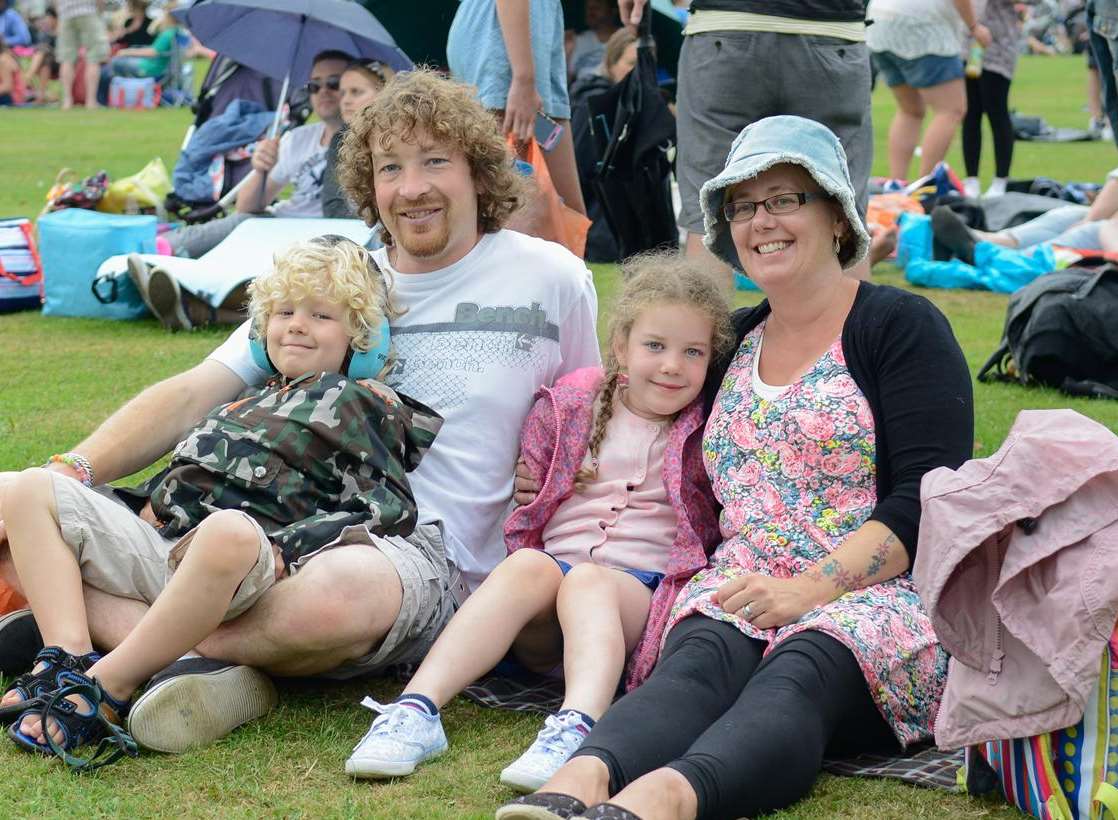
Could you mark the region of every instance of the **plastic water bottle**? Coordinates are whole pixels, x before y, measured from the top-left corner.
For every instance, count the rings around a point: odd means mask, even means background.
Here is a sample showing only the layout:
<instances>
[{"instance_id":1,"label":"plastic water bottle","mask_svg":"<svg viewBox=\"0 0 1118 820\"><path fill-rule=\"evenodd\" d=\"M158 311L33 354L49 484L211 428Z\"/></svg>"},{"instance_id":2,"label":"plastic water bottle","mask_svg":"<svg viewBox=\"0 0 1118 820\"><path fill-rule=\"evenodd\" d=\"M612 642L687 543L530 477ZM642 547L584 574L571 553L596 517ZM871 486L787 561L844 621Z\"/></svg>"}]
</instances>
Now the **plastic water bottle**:
<instances>
[{"instance_id":1,"label":"plastic water bottle","mask_svg":"<svg viewBox=\"0 0 1118 820\"><path fill-rule=\"evenodd\" d=\"M982 69L982 64L984 53L984 48L976 42L972 43L968 59L965 68L965 76L972 79L976 79L980 76Z\"/></svg>"}]
</instances>

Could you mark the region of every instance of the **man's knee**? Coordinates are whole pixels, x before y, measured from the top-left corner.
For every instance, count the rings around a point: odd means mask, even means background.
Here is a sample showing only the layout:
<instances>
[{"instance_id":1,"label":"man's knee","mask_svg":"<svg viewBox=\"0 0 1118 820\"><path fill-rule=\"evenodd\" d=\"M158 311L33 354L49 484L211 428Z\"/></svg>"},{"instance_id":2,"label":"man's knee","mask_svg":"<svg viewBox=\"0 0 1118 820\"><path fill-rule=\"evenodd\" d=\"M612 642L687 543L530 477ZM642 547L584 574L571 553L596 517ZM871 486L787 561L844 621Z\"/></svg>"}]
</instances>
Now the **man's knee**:
<instances>
[{"instance_id":1,"label":"man's knee","mask_svg":"<svg viewBox=\"0 0 1118 820\"><path fill-rule=\"evenodd\" d=\"M312 559L293 577L278 584L266 594L275 599L271 608L274 612L265 625L275 643L285 644L297 652L333 651L345 647L352 647L354 657L364 654L385 636L399 613L403 594L400 579L390 561L377 549L362 545L335 548Z\"/></svg>"}]
</instances>

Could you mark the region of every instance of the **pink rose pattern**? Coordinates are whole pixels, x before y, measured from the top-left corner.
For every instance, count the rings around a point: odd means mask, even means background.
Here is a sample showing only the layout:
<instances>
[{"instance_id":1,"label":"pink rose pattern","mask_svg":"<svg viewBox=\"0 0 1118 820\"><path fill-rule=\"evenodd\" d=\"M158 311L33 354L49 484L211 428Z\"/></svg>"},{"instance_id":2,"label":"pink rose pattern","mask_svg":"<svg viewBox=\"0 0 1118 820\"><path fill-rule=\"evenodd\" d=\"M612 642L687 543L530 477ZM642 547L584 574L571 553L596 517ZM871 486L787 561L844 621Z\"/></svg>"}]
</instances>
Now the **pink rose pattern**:
<instances>
[{"instance_id":1,"label":"pink rose pattern","mask_svg":"<svg viewBox=\"0 0 1118 820\"><path fill-rule=\"evenodd\" d=\"M720 523L723 540L708 564L679 593L667 628L695 613L732 623L748 636L769 641L769 651L788 636L810 629L827 633L847 646L857 658L873 696L900 741L905 744L930 738L946 677L947 661L909 574L847 594L829 604L806 613L797 623L775 629L758 629L735 613L724 612L713 597L724 582L745 573L762 573L777 577L793 577L826 556L867 520L876 503L875 442L871 409L846 367L839 339L806 374L773 402L755 395L752 389L753 355L764 324L745 337L724 379L704 434L704 460L717 498L724 507Z\"/></svg>"}]
</instances>

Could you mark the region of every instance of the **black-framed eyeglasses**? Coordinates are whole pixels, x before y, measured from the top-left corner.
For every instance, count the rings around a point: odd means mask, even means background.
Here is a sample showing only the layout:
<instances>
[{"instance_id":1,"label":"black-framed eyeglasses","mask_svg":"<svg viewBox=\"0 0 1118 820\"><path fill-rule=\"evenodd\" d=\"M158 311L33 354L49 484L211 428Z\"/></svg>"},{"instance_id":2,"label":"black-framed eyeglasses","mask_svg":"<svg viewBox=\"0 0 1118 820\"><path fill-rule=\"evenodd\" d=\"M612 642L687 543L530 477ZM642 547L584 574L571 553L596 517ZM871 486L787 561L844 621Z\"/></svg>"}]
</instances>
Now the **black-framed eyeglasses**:
<instances>
[{"instance_id":1,"label":"black-framed eyeglasses","mask_svg":"<svg viewBox=\"0 0 1118 820\"><path fill-rule=\"evenodd\" d=\"M766 211L771 214L787 214L797 211L802 205L815 200L822 200L831 199L830 195L823 193L788 192L774 195L761 201L733 200L724 204L723 213L728 222L746 222L752 219L756 213L758 206L763 205Z\"/></svg>"},{"instance_id":2,"label":"black-framed eyeglasses","mask_svg":"<svg viewBox=\"0 0 1118 820\"><path fill-rule=\"evenodd\" d=\"M340 83L341 75L330 75L323 81L313 80L307 81L306 88L309 94L313 95L318 93L324 88L335 92L340 89Z\"/></svg>"}]
</instances>

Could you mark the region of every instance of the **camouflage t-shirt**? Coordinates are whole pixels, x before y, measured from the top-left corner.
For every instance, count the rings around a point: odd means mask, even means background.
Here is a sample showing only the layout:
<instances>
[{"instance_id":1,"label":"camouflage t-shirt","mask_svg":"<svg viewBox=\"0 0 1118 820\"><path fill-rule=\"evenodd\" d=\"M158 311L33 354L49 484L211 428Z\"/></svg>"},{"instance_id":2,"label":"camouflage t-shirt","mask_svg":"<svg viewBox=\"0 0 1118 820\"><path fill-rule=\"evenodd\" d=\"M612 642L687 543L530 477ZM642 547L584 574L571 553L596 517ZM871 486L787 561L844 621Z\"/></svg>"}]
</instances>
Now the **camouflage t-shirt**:
<instances>
[{"instance_id":1,"label":"camouflage t-shirt","mask_svg":"<svg viewBox=\"0 0 1118 820\"><path fill-rule=\"evenodd\" d=\"M187 533L215 510L241 509L258 522L289 565L333 540L347 526L363 524L378 535L408 535L416 528L417 510L407 476L430 446L443 420L434 411L378 382L353 380L335 373L310 373L284 384L272 381L256 394L216 408L176 447L169 468L154 480L150 499L164 536L172 539Z\"/></svg>"}]
</instances>

